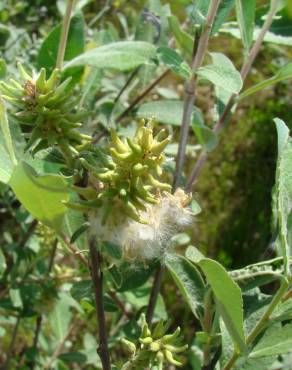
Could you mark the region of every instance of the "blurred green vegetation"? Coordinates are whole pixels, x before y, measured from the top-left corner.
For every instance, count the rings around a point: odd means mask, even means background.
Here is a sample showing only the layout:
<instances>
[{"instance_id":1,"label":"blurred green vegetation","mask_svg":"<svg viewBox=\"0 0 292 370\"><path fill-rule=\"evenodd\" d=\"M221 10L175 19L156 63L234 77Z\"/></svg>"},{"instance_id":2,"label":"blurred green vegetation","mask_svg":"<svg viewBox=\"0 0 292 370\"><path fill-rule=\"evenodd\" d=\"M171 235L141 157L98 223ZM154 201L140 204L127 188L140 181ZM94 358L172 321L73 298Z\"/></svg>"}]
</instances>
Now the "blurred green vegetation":
<instances>
[{"instance_id":1,"label":"blurred green vegetation","mask_svg":"<svg viewBox=\"0 0 292 370\"><path fill-rule=\"evenodd\" d=\"M276 156L276 132L273 121L273 117L280 117L292 129L292 115L287 107L291 106L292 92L291 82L285 82L263 91L240 103L229 125L225 128L218 146L211 154L195 187L194 195L202 207L202 213L198 216L193 236L193 243L209 256L216 258L227 267L237 268L259 260L272 240L271 227L271 194L274 183ZM44 0L22 1L7 0L0 3L0 22L3 26L0 30L0 50L11 64L17 52L13 49L21 50L18 55L34 64L41 40L61 19L62 1L50 2ZM110 29L113 24L120 39L126 39L128 27L132 29L146 1L117 1L90 2L83 9L86 21L90 21L100 14L103 29ZM20 242L31 220L7 187L0 184L0 245L10 242ZM190 328L185 334L188 341L192 340L197 324L169 276L165 276L162 292L167 309L173 320L173 328L176 324ZM264 47L257 60L248 84L255 83L270 77L279 67L292 59L291 47L274 46ZM242 57L240 41L233 39L221 39L211 43L212 52L218 49L233 60L236 67L240 68ZM78 335L80 331L89 332L89 343L95 330L92 323L95 319L94 312L89 310L87 323L77 318L77 326L71 333L77 349L81 341ZM214 101L212 88L204 86L198 92L198 106L206 113ZM167 78L162 84L165 88L170 88L176 96L183 96L182 80L173 76ZM70 266L66 271L74 274L77 269L76 263L64 254L57 260L61 267ZM169 1L175 13L182 17L181 6L188 1ZM129 337L135 329L135 319L129 324L122 324L123 331ZM138 302L141 291L133 290L132 295L124 293L123 298ZM87 42L93 31L100 27L98 17L87 36ZM11 37L8 48L5 41L8 36L6 27L10 27ZM148 99L157 99L159 92L156 88ZM20 341L19 347L24 353L27 345ZM195 162L193 158L188 161L189 171ZM159 308L162 316L165 312L163 301ZM48 258L48 250L44 250L41 258ZM8 346L9 338L5 338L4 348ZM23 336L29 335L21 328ZM25 33L21 34L21 28L25 28ZM25 229L21 229L21 223L25 224ZM111 2L110 8L104 7ZM125 28L125 17L128 24ZM105 15L100 13L105 9ZM150 290L150 285L145 288Z\"/></svg>"}]
</instances>

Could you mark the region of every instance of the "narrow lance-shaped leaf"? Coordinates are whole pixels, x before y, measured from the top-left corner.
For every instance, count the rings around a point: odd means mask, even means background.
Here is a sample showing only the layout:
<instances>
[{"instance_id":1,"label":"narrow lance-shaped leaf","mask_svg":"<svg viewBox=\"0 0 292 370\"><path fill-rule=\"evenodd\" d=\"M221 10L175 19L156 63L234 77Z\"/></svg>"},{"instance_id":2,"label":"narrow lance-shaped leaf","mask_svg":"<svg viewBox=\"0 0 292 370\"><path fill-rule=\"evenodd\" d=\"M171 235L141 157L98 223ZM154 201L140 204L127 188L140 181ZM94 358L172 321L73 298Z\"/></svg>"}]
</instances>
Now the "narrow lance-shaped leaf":
<instances>
[{"instance_id":1,"label":"narrow lance-shaped leaf","mask_svg":"<svg viewBox=\"0 0 292 370\"><path fill-rule=\"evenodd\" d=\"M180 24L176 16L172 15L168 17L169 27L172 32L176 42L177 47L178 47L189 56L191 56L193 51L193 37L181 28Z\"/></svg>"},{"instance_id":2,"label":"narrow lance-shaped leaf","mask_svg":"<svg viewBox=\"0 0 292 370\"><path fill-rule=\"evenodd\" d=\"M236 9L237 19L239 26L242 38L242 41L244 46L246 50L246 52L248 51L252 42L253 36L254 24L255 16L256 0L236 0Z\"/></svg>"},{"instance_id":3,"label":"narrow lance-shaped leaf","mask_svg":"<svg viewBox=\"0 0 292 370\"><path fill-rule=\"evenodd\" d=\"M218 32L222 25L225 21L226 20L235 4L235 0L221 0L219 6L215 19L212 30L212 34L214 34ZM204 3L207 0L203 0Z\"/></svg>"},{"instance_id":4,"label":"narrow lance-shaped leaf","mask_svg":"<svg viewBox=\"0 0 292 370\"><path fill-rule=\"evenodd\" d=\"M171 274L179 289L194 314L198 319L202 318L203 307L203 303L205 290L205 286L202 278L199 272L196 267L185 258L179 255L168 255L166 259L166 266Z\"/></svg>"},{"instance_id":5,"label":"narrow lance-shaped leaf","mask_svg":"<svg viewBox=\"0 0 292 370\"><path fill-rule=\"evenodd\" d=\"M214 293L218 309L223 319L229 333L233 340L234 346L244 352L245 349L245 339L243 325L243 303L241 291L239 287L228 274L224 267L217 262L206 258L199 261L198 264L203 271Z\"/></svg>"},{"instance_id":6,"label":"narrow lance-shaped leaf","mask_svg":"<svg viewBox=\"0 0 292 370\"><path fill-rule=\"evenodd\" d=\"M241 94L240 93L239 97L240 100L255 93L275 84L279 82L287 80L292 78L292 63L288 63L288 64L281 68L280 69L273 77L263 81L247 89Z\"/></svg>"},{"instance_id":7,"label":"narrow lance-shaped leaf","mask_svg":"<svg viewBox=\"0 0 292 370\"><path fill-rule=\"evenodd\" d=\"M282 120L277 118L274 120L276 125L278 134L278 156L276 174L276 178L274 200L275 204L274 207L276 214L274 217L278 220L279 234L277 245L281 245L281 250L284 260L285 270L288 275L290 270L289 263L290 251L291 245L289 245L290 240L289 239L289 231L288 224L291 223L292 209L292 171L291 173L292 165L292 140L289 134L289 129Z\"/></svg>"},{"instance_id":8,"label":"narrow lance-shaped leaf","mask_svg":"<svg viewBox=\"0 0 292 370\"><path fill-rule=\"evenodd\" d=\"M292 37L290 36L286 36L276 33L278 34L268 31L265 36L264 41L264 42L271 43L279 45L284 45L291 46L292 44ZM230 25L224 25L220 30L221 33L225 33L230 35L236 38L241 40L241 36L240 31L237 27L232 26L232 22ZM257 40L259 35L261 31L261 27L255 27L253 34L253 41Z\"/></svg>"}]
</instances>

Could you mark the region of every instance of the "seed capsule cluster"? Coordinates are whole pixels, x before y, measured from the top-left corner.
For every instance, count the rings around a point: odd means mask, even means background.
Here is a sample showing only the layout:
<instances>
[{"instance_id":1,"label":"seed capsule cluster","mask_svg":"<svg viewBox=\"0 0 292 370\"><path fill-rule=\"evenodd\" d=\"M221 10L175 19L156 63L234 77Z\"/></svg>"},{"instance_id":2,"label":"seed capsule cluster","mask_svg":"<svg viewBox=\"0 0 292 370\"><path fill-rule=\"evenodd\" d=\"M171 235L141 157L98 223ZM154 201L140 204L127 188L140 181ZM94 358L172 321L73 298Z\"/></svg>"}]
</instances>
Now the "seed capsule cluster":
<instances>
[{"instance_id":1,"label":"seed capsule cluster","mask_svg":"<svg viewBox=\"0 0 292 370\"><path fill-rule=\"evenodd\" d=\"M0 82L0 92L3 98L9 102L16 108L15 117L20 124L28 126L27 141L26 149L33 149L34 153L54 145L58 145L65 157L72 160L87 143L91 141L91 137L80 133L77 129L83 125L79 122L87 115L83 112L76 113L73 111L79 99L73 97L72 90L69 85L72 78L67 78L64 82L60 82L61 76L59 69L55 69L47 80L46 75L46 71L43 67L38 74L29 74L19 62L18 67L22 80L22 84L10 78L10 83Z\"/></svg>"},{"instance_id":2,"label":"seed capsule cluster","mask_svg":"<svg viewBox=\"0 0 292 370\"><path fill-rule=\"evenodd\" d=\"M141 223L148 223L140 215L140 211L146 211L146 203L155 204L158 202L154 194L159 190L170 191L170 185L159 181L158 179L162 174L162 165L165 159L163 151L170 140L169 137L162 139L165 135L164 131L160 131L154 138L153 133L153 126L152 121L145 125L145 121L141 121L134 137L123 140L119 138L115 130L111 130L111 144L107 154L97 150L96 153L103 167L97 167L95 162L90 157L79 159L83 166L88 172L91 178L91 182L97 190L98 195L91 189L79 189L86 201L76 205L68 204L69 206L82 207L89 207L103 205L104 214L102 215L103 223L105 223L109 214L114 206L121 205L123 210L130 218ZM74 189L78 192L78 188Z\"/></svg>"},{"instance_id":3,"label":"seed capsule cluster","mask_svg":"<svg viewBox=\"0 0 292 370\"><path fill-rule=\"evenodd\" d=\"M166 334L169 326L167 322L160 320L156 325L152 332L149 328L144 315L142 315L141 336L140 336L138 345L130 341L123 339L122 341L131 355L130 359L122 368L122 370L136 370L151 366L155 363L157 364L158 370L162 370L165 362L171 365L178 366L183 366L182 362L175 358L176 355L185 351L188 347L188 345L182 345L179 337L180 333L180 328L178 327L173 334Z\"/></svg>"}]
</instances>

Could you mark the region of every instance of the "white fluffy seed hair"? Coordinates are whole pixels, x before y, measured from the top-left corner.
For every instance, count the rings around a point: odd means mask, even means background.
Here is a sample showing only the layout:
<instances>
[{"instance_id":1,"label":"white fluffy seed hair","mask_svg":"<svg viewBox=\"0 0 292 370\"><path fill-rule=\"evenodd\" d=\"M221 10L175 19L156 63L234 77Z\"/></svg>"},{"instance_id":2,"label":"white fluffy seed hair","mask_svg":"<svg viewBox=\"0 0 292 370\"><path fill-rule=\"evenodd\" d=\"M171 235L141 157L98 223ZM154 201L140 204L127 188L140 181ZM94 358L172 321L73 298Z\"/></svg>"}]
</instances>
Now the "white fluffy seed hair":
<instances>
[{"instance_id":1,"label":"white fluffy seed hair","mask_svg":"<svg viewBox=\"0 0 292 370\"><path fill-rule=\"evenodd\" d=\"M148 224L142 224L130 218L119 212L113 212L114 216L109 218L106 224L102 225L99 212L92 216L90 220L91 224L91 236L101 241L109 241L121 246L125 258L139 261L157 259L162 259L165 253L170 246L170 240L174 235L183 230L194 222L194 215L188 207L191 197L185 193L182 189L178 189L173 195L165 191L160 197L157 204L145 204L147 210L141 212L141 216Z\"/></svg>"}]
</instances>

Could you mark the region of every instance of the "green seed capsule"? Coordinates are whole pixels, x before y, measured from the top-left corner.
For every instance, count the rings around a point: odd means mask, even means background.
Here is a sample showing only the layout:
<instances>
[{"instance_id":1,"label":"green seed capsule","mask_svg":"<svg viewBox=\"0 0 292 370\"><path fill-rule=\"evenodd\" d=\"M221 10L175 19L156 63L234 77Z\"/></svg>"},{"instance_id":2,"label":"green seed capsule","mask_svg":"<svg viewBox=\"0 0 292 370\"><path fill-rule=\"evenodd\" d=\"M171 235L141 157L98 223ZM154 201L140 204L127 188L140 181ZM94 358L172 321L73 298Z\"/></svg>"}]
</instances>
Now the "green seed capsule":
<instances>
[{"instance_id":1,"label":"green seed capsule","mask_svg":"<svg viewBox=\"0 0 292 370\"><path fill-rule=\"evenodd\" d=\"M37 90L42 91L46 90L45 89L46 83L46 70L45 68L41 68L40 72L36 81L36 86Z\"/></svg>"},{"instance_id":2,"label":"green seed capsule","mask_svg":"<svg viewBox=\"0 0 292 370\"><path fill-rule=\"evenodd\" d=\"M154 340L150 337L146 337L144 338L139 338L139 342L142 344L147 345L152 343L153 341Z\"/></svg>"},{"instance_id":3,"label":"green seed capsule","mask_svg":"<svg viewBox=\"0 0 292 370\"><path fill-rule=\"evenodd\" d=\"M128 138L127 137L127 142L133 153L137 155L141 155L143 150L142 150L141 146L135 143L132 139Z\"/></svg>"},{"instance_id":4,"label":"green seed capsule","mask_svg":"<svg viewBox=\"0 0 292 370\"><path fill-rule=\"evenodd\" d=\"M124 153L128 153L129 155L129 149L120 139L117 135L116 131L113 129L112 128L110 132L111 134L112 143L114 147L117 152L122 154Z\"/></svg>"},{"instance_id":5,"label":"green seed capsule","mask_svg":"<svg viewBox=\"0 0 292 370\"><path fill-rule=\"evenodd\" d=\"M136 345L132 342L126 339L122 338L121 341L129 352L130 354L134 355L136 351Z\"/></svg>"},{"instance_id":6,"label":"green seed capsule","mask_svg":"<svg viewBox=\"0 0 292 370\"><path fill-rule=\"evenodd\" d=\"M154 342L150 343L149 347L150 351L154 352L158 352L161 348L161 347L160 343L156 341L157 342Z\"/></svg>"},{"instance_id":7,"label":"green seed capsule","mask_svg":"<svg viewBox=\"0 0 292 370\"><path fill-rule=\"evenodd\" d=\"M172 343L177 339L179 335L181 330L180 327L177 327L177 328L173 334L165 335L161 340L163 344L167 344Z\"/></svg>"},{"instance_id":8,"label":"green seed capsule","mask_svg":"<svg viewBox=\"0 0 292 370\"><path fill-rule=\"evenodd\" d=\"M154 143L151 147L151 152L155 154L161 154L161 153L169 143L170 142L170 138L167 138L163 140L164 141Z\"/></svg>"},{"instance_id":9,"label":"green seed capsule","mask_svg":"<svg viewBox=\"0 0 292 370\"><path fill-rule=\"evenodd\" d=\"M175 359L174 358L171 352L167 350L163 350L164 355L167 361L171 364L176 366L180 366L179 367L183 365L183 364Z\"/></svg>"},{"instance_id":10,"label":"green seed capsule","mask_svg":"<svg viewBox=\"0 0 292 370\"><path fill-rule=\"evenodd\" d=\"M31 77L20 62L17 62L17 67L20 73L20 74L24 80L29 81L31 80Z\"/></svg>"},{"instance_id":11,"label":"green seed capsule","mask_svg":"<svg viewBox=\"0 0 292 370\"><path fill-rule=\"evenodd\" d=\"M149 174L148 176L150 184L162 190L170 191L171 190L171 186L169 184L163 183L157 180L151 175Z\"/></svg>"},{"instance_id":12,"label":"green seed capsule","mask_svg":"<svg viewBox=\"0 0 292 370\"><path fill-rule=\"evenodd\" d=\"M164 347L166 349L173 353L181 353L187 350L188 349L188 345L179 346L175 346L167 344L165 344Z\"/></svg>"},{"instance_id":13,"label":"green seed capsule","mask_svg":"<svg viewBox=\"0 0 292 370\"><path fill-rule=\"evenodd\" d=\"M50 77L46 82L45 87L45 92L48 92L54 89L58 83L60 79L60 70L58 69L54 69Z\"/></svg>"}]
</instances>

